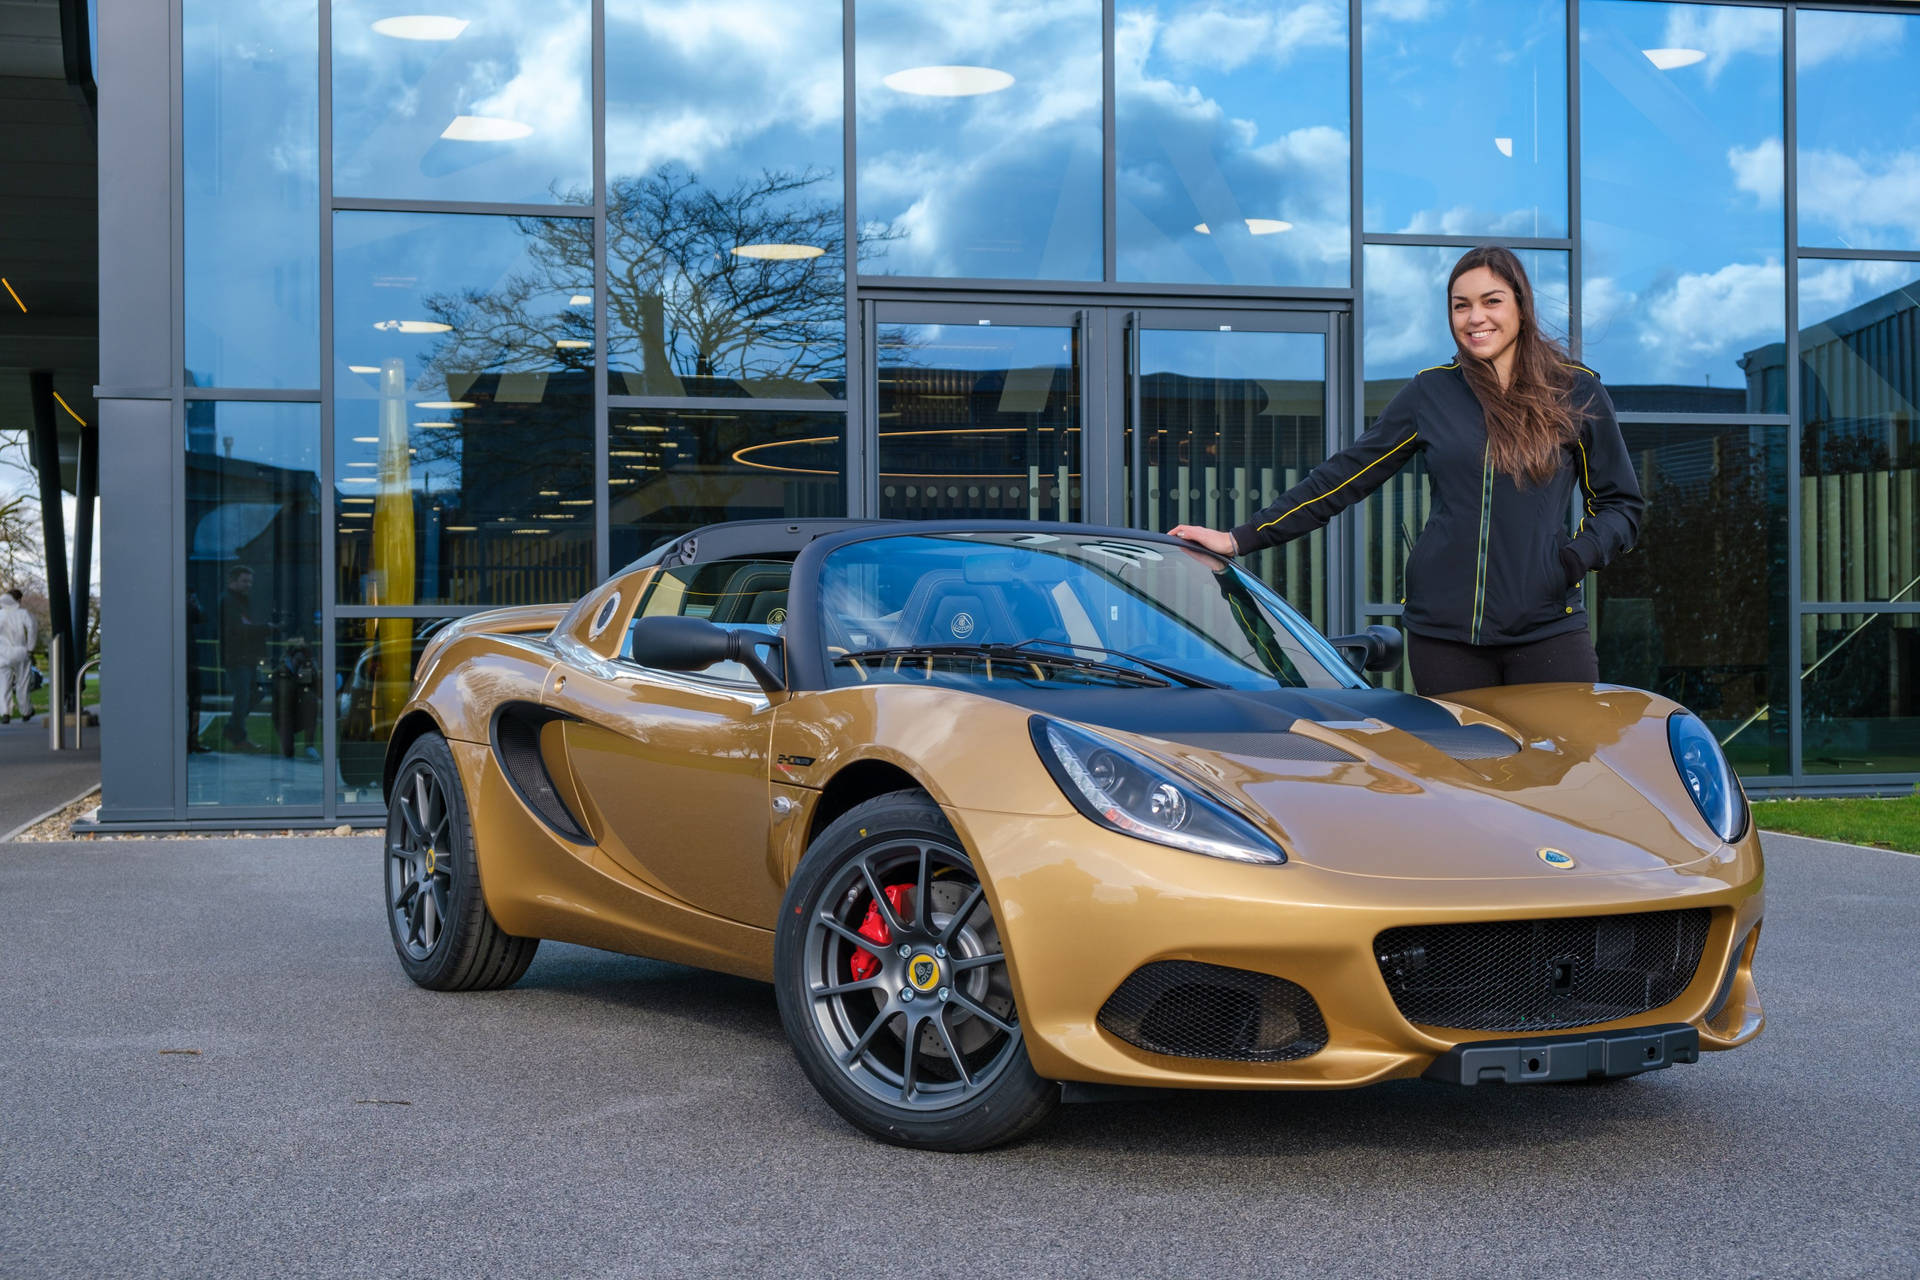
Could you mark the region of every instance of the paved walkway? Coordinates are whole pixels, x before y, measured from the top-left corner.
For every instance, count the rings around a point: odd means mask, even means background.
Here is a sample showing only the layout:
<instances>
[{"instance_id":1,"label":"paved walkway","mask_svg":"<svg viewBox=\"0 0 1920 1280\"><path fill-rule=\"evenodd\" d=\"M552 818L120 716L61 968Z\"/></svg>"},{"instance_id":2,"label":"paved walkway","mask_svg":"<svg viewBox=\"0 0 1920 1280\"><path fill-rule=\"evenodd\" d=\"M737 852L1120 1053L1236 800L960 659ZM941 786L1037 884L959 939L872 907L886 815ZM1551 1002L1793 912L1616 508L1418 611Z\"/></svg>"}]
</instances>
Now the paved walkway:
<instances>
[{"instance_id":1,"label":"paved walkway","mask_svg":"<svg viewBox=\"0 0 1920 1280\"><path fill-rule=\"evenodd\" d=\"M87 745L84 751L67 750L56 753L49 750L50 731L43 713L24 725L16 721L0 727L0 837L51 809L71 800L100 781L99 727L89 727L86 732Z\"/></svg>"},{"instance_id":2,"label":"paved walkway","mask_svg":"<svg viewBox=\"0 0 1920 1280\"><path fill-rule=\"evenodd\" d=\"M504 992L441 996L412 987L394 961L382 914L375 839L211 839L0 847L0 900L10 908L0 984L0 1273L25 1276L497 1275L1234 1276L1400 1277L1913 1276L1920 1271L1920 1082L1920 858L1768 835L1769 905L1757 970L1770 1027L1751 1047L1603 1088L1460 1088L1415 1081L1322 1095L1199 1094L1071 1107L1021 1146L964 1158L894 1150L857 1135L821 1102L792 1060L766 985L575 947L545 944L522 983Z\"/></svg>"}]
</instances>

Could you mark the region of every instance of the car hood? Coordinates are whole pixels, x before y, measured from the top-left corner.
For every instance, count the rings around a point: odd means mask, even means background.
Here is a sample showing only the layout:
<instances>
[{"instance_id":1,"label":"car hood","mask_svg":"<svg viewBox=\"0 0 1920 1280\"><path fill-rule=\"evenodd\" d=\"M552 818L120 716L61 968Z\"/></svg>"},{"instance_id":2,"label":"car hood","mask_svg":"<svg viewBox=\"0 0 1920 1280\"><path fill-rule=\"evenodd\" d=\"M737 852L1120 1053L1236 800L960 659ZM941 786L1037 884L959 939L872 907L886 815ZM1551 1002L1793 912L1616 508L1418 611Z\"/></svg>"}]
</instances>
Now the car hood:
<instances>
[{"instance_id":1,"label":"car hood","mask_svg":"<svg viewBox=\"0 0 1920 1280\"><path fill-rule=\"evenodd\" d=\"M1443 701L1380 689L1243 691L1206 689L1049 691L1045 696L1007 698L1034 711L1101 729L1167 761L1260 818L1297 862L1352 875L1418 879L1557 878L1695 869L1709 874L1724 846L1695 810L1671 760L1665 721L1677 705L1651 694L1612 686L1540 685L1470 692ZM1554 866L1539 855L1544 848L1562 851L1573 863Z\"/></svg>"}]
</instances>

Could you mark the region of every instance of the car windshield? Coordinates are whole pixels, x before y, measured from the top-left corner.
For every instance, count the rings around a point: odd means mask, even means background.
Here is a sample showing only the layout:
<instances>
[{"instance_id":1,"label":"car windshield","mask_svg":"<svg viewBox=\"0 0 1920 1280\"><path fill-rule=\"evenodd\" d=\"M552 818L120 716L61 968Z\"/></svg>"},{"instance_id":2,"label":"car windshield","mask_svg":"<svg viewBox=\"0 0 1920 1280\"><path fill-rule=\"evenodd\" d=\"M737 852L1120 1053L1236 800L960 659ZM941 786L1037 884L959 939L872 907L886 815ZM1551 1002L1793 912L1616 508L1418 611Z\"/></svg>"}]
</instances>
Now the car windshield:
<instances>
[{"instance_id":1,"label":"car windshield","mask_svg":"<svg viewBox=\"0 0 1920 1280\"><path fill-rule=\"evenodd\" d=\"M821 637L834 687L879 682L967 685L1010 680L1038 686L1212 686L1245 689L1363 686L1329 643L1270 589L1229 562L1204 550L1121 536L1011 530L895 535L861 540L833 551L823 560L819 588Z\"/></svg>"}]
</instances>

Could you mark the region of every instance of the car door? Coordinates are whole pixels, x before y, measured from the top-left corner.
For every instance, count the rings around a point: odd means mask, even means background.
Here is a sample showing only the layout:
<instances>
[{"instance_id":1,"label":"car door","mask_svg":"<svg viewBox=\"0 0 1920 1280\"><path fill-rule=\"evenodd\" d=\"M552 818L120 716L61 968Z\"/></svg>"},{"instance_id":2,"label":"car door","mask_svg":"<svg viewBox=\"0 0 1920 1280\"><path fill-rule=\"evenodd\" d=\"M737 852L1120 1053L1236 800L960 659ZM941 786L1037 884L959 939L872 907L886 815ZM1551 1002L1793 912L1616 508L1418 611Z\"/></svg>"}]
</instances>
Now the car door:
<instances>
[{"instance_id":1,"label":"car door","mask_svg":"<svg viewBox=\"0 0 1920 1280\"><path fill-rule=\"evenodd\" d=\"M573 784L597 816L602 850L625 870L669 896L725 919L772 928L783 889L769 856L770 806L768 754L773 712L766 695L737 664L721 664L702 673L655 672L634 662L625 640L612 661L572 665L548 684L547 702L570 717L563 734ZM789 561L742 559L663 569L652 577L633 616L700 616L719 623L777 630L784 617Z\"/></svg>"}]
</instances>

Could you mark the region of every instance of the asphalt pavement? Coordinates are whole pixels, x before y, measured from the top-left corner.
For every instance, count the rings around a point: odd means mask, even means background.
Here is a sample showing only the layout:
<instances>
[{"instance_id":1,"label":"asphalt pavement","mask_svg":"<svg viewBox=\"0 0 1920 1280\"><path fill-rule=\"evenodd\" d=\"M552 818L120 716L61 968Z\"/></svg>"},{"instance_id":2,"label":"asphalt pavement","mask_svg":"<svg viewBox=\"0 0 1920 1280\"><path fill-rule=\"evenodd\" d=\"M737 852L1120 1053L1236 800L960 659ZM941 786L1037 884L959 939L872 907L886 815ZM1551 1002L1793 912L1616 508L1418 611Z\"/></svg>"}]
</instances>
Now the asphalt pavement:
<instances>
[{"instance_id":1,"label":"asphalt pavement","mask_svg":"<svg viewBox=\"0 0 1920 1280\"><path fill-rule=\"evenodd\" d=\"M1019 1147L967 1157L898 1151L855 1134L812 1092L785 1047L768 986L551 943L513 990L436 996L405 982L381 920L377 842L364 838L233 839L0 846L0 896L11 916L0 946L0 1275L258 1275L1407 1276L1900 1276L1920 1275L1920 857L1769 836L1769 908L1757 968L1770 1028L1748 1048L1602 1087L1457 1088L1414 1081L1337 1094L1191 1094L1073 1106Z\"/></svg>"},{"instance_id":2,"label":"asphalt pavement","mask_svg":"<svg viewBox=\"0 0 1920 1280\"><path fill-rule=\"evenodd\" d=\"M44 712L24 724L18 721L0 726L0 838L54 808L71 801L100 781L99 728L86 730L87 747L83 750L68 749L56 754L49 749L50 730Z\"/></svg>"}]
</instances>

